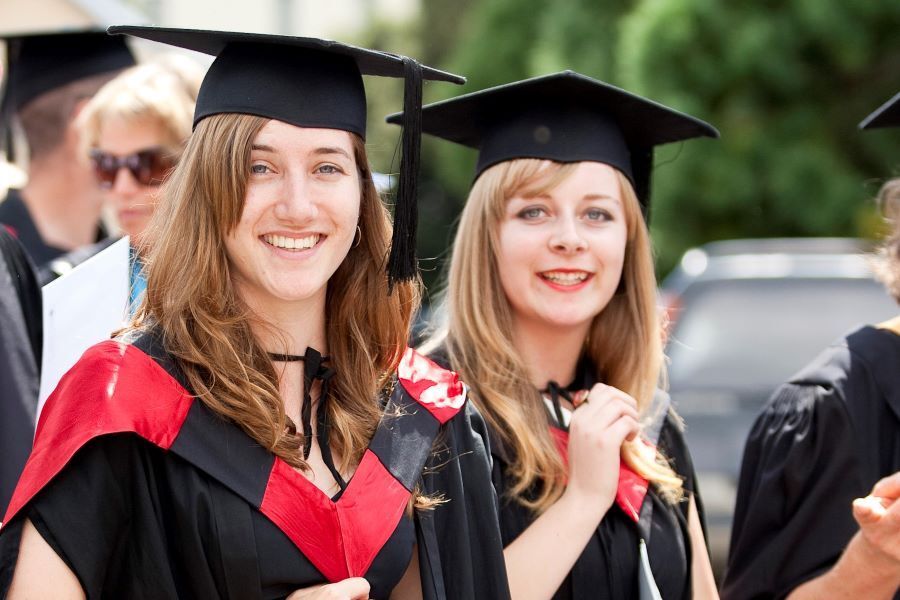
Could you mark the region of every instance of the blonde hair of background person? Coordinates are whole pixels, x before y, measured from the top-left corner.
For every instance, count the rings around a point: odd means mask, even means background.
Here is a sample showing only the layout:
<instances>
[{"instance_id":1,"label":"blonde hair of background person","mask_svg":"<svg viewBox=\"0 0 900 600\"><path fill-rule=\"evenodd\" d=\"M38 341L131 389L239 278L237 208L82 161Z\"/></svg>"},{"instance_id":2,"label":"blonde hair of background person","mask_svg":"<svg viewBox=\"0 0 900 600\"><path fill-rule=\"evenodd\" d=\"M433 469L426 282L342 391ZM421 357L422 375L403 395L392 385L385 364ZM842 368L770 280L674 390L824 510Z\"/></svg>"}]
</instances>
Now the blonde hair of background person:
<instances>
[{"instance_id":1,"label":"blonde hair of background person","mask_svg":"<svg viewBox=\"0 0 900 600\"><path fill-rule=\"evenodd\" d=\"M900 177L887 181L882 187L878 196L878 201L885 219L891 228L879 249L874 265L876 276L884 285L888 293L900 304Z\"/></svg>"},{"instance_id":2,"label":"blonde hair of background person","mask_svg":"<svg viewBox=\"0 0 900 600\"><path fill-rule=\"evenodd\" d=\"M509 303L500 284L496 262L497 232L507 199L527 189L534 196L554 187L571 173L578 163L561 164L533 159L519 159L502 163L486 170L474 184L462 214L454 244L443 308L447 322L426 346L445 345L451 364L473 388L473 398L489 424L512 449L516 459L511 469L517 481L510 491L515 500L541 514L559 498L565 487L565 470L554 439L547 429L533 426L544 421L546 408L541 397L532 384L525 365L513 344ZM595 318L585 343L585 354L600 371L601 380L635 398L642 414L648 409L664 368L655 278L649 238L634 191L628 179L617 173L624 203L628 238L620 292ZM675 503L682 497L682 482L662 456L637 439L623 444L622 457L629 466L656 485L665 498ZM524 498L524 493L537 483L541 484L534 501Z\"/></svg>"},{"instance_id":3,"label":"blonde hair of background person","mask_svg":"<svg viewBox=\"0 0 900 600\"><path fill-rule=\"evenodd\" d=\"M82 132L82 143L85 151L96 145L104 119L117 117L127 122L148 119L159 123L167 135L166 143L174 151L180 151L191 133L195 104L204 72L198 64L187 58L177 55L168 55L157 60L127 69L103 86L85 106L76 121Z\"/></svg>"},{"instance_id":4,"label":"blonde hair of background person","mask_svg":"<svg viewBox=\"0 0 900 600\"><path fill-rule=\"evenodd\" d=\"M123 128L119 135L127 134L129 129L149 127L160 136L159 143L172 163L177 163L192 129L194 109L204 71L196 62L182 55L165 55L154 61L127 69L100 89L83 110L76 123L81 133L82 153L86 155L100 144L105 125ZM111 202L104 204L105 221L112 231L119 229ZM148 199L158 196L157 189L139 189L135 191ZM106 196L115 196L117 190L109 189Z\"/></svg>"}]
</instances>

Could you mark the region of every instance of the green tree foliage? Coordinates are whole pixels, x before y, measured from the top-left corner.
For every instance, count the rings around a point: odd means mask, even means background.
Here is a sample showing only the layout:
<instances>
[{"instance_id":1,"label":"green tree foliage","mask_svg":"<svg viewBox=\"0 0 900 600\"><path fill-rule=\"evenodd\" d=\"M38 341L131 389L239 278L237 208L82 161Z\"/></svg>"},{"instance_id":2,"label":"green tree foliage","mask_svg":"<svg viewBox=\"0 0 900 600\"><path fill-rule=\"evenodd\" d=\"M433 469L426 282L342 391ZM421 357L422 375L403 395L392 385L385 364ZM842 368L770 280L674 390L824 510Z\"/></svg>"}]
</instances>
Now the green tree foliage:
<instances>
[{"instance_id":1,"label":"green tree foliage","mask_svg":"<svg viewBox=\"0 0 900 600\"><path fill-rule=\"evenodd\" d=\"M722 140L694 142L658 151L652 225L661 268L668 269L686 247L710 240L737 237L836 235L873 235L872 203L867 202L877 188L877 181L892 174L892 165L900 165L900 137L895 132L859 132L855 125L869 112L900 89L900 3L879 1L791 0L748 2L721 2L714 0L643 0L621 23L617 68L622 86L706 119L720 128Z\"/></svg>"}]
</instances>

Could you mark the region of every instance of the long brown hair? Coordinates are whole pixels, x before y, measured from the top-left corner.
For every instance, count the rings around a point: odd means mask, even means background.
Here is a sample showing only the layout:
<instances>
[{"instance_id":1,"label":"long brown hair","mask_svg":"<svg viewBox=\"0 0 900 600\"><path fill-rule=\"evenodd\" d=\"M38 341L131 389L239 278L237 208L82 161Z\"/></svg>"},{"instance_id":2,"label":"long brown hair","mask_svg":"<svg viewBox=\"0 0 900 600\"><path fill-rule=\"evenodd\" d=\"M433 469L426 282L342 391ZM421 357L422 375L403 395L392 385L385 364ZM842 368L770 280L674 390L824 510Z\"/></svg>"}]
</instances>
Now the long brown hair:
<instances>
[{"instance_id":1,"label":"long brown hair","mask_svg":"<svg viewBox=\"0 0 900 600\"><path fill-rule=\"evenodd\" d=\"M238 424L253 439L294 467L307 468L301 454L304 438L285 413L274 365L252 332L251 323L266 326L264 316L253 314L235 292L223 238L237 225L242 212L248 176L252 140L269 120L251 115L223 114L203 118L189 141L180 162L164 188L163 197L151 223L146 250L147 291L130 327L137 328L159 327L167 350L174 356L194 394L214 412ZM332 443L341 458L341 470L359 462L380 416L378 397L385 392L404 350L411 317L419 302L419 282L398 283L389 296L384 265L389 247L391 228L388 213L375 190L362 139L353 135L353 148L361 182L360 243L353 247L328 283L325 321L328 348L335 371L327 407Z\"/></svg>"},{"instance_id":2,"label":"long brown hair","mask_svg":"<svg viewBox=\"0 0 900 600\"><path fill-rule=\"evenodd\" d=\"M508 199L516 195L539 195L557 186L578 166L574 163L564 164L534 159L520 159L501 163L484 171L474 184L462 214L453 248L443 309L447 322L425 346L445 345L451 365L472 388L472 398L484 414L486 420L515 458L510 465L513 482L507 496L540 513L558 500L565 486L565 469L547 425L546 409L513 343L511 308L500 281L496 262L499 226ZM605 383L625 391L636 399L643 415L647 411L659 382L663 361L660 325L656 303L656 285L649 236L631 182L618 173L627 226L627 243L620 290L592 323L583 351ZM662 456L638 440L623 445L622 457L634 470L654 483L669 500L681 498L682 483Z\"/></svg>"}]
</instances>

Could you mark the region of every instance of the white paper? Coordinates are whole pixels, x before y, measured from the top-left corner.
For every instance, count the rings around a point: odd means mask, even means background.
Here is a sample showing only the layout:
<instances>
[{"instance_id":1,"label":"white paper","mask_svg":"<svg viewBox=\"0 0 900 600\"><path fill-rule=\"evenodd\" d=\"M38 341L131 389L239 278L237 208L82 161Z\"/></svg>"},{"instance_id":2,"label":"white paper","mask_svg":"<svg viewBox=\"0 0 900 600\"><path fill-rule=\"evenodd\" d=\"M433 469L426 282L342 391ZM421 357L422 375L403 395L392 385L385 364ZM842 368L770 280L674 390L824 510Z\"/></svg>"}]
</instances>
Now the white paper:
<instances>
[{"instance_id":1,"label":"white paper","mask_svg":"<svg viewBox=\"0 0 900 600\"><path fill-rule=\"evenodd\" d=\"M90 346L110 338L110 334L124 324L126 310L129 300L129 239L124 237L67 273L43 287L43 344L42 365L38 407L38 418L45 402L63 376Z\"/></svg>"}]
</instances>

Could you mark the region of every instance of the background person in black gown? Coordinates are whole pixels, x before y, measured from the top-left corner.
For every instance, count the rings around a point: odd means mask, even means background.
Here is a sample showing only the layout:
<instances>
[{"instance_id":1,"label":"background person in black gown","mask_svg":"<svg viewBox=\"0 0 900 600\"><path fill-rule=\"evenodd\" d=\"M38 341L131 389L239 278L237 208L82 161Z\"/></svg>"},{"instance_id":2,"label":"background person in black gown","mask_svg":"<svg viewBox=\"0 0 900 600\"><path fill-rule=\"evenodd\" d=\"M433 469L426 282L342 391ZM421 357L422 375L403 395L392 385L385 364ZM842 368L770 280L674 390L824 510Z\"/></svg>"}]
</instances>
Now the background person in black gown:
<instances>
[{"instance_id":1,"label":"background person in black gown","mask_svg":"<svg viewBox=\"0 0 900 600\"><path fill-rule=\"evenodd\" d=\"M834 343L776 392L757 420L747 440L738 491L730 553L722 597L731 600L758 598L900 598L900 465L900 317L880 324L862 327ZM900 178L885 183L878 197L891 231L878 256L877 273L892 296L900 303ZM900 122L900 94L863 121L862 128L898 126Z\"/></svg>"},{"instance_id":2,"label":"background person in black gown","mask_svg":"<svg viewBox=\"0 0 900 600\"><path fill-rule=\"evenodd\" d=\"M38 395L42 340L42 311L41 292L31 265L23 249L11 233L0 224L0 383L0 476L0 511L4 512L31 448Z\"/></svg>"},{"instance_id":3,"label":"background person in black gown","mask_svg":"<svg viewBox=\"0 0 900 600\"><path fill-rule=\"evenodd\" d=\"M22 189L9 189L5 198L0 203L0 222L12 228L38 270L54 258L79 247L94 243L106 236L100 222L102 199L84 155L75 121L81 109L99 88L123 69L133 65L134 58L122 39L109 36L103 30L5 35L8 62L0 107L0 144L6 149L8 159L12 162L15 146L9 130L15 121L21 126L28 148L28 180Z\"/></svg>"}]
</instances>

